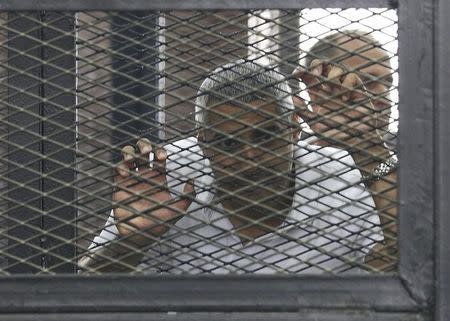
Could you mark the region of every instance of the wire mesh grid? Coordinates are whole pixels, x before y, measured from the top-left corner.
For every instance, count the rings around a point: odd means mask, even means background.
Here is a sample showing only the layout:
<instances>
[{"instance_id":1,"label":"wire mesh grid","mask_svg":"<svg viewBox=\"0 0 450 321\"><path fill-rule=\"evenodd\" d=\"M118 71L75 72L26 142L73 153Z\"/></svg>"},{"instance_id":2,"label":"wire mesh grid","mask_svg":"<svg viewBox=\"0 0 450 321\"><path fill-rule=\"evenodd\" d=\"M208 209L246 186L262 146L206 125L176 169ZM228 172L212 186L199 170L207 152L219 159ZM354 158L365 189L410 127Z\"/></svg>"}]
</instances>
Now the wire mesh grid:
<instances>
[{"instance_id":1,"label":"wire mesh grid","mask_svg":"<svg viewBox=\"0 0 450 321\"><path fill-rule=\"evenodd\" d=\"M391 9L306 9L296 10L53 13L49 12L10 13L1 15L2 102L1 149L3 154L1 173L2 205L0 248L0 273L104 273L108 272L188 274L255 273L395 273L398 258L396 228L397 202L397 163L396 151L397 109L396 12Z\"/></svg>"}]
</instances>

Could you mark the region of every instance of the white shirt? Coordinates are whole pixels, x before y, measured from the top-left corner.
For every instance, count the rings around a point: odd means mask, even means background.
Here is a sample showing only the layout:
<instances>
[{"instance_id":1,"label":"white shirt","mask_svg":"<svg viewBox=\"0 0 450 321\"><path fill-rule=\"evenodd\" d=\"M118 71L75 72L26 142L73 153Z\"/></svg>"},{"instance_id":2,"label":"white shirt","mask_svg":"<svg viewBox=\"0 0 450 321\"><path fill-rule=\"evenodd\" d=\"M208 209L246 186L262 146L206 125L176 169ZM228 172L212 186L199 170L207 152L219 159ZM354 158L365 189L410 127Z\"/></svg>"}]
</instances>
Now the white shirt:
<instances>
[{"instance_id":1,"label":"white shirt","mask_svg":"<svg viewBox=\"0 0 450 321\"><path fill-rule=\"evenodd\" d=\"M310 140L299 142L295 153L296 175L295 185L296 189L291 210L285 221L276 232L266 234L244 245L233 231L233 226L219 204L214 204L212 185L214 178L208 161L204 156L195 138L187 138L165 146L168 153L167 166L169 190L175 195L181 193L186 180L195 179L196 198L184 216L157 242L152 245L140 267L146 272L189 273L314 273L359 271L358 267L362 264L365 256L376 242L383 239L378 217L372 197L361 182L361 175L352 158L346 151L331 147L322 147L309 144ZM104 244L119 237L112 212L101 234L94 239L90 247L90 251L95 251Z\"/></svg>"}]
</instances>

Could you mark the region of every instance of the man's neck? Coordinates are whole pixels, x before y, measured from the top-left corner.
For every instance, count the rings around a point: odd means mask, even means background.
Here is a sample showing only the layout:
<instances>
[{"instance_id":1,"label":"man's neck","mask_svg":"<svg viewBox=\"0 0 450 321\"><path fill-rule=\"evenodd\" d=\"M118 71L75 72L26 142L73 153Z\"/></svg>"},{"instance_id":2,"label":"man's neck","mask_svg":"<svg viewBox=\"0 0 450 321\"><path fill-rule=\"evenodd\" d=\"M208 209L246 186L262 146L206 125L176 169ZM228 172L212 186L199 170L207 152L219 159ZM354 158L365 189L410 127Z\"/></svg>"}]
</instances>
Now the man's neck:
<instances>
[{"instance_id":1,"label":"man's neck","mask_svg":"<svg viewBox=\"0 0 450 321\"><path fill-rule=\"evenodd\" d=\"M271 208L266 210L270 212L268 216L266 211L257 211L257 212L250 207L249 209L242 210L240 206L235 206L234 200L224 200L222 203L223 208L229 213L238 213L236 214L230 214L229 219L235 232L240 238L243 244L266 234L275 232L285 220L292 207L295 191L295 173L293 168L292 177L289 178L285 194L281 196L277 196L271 199L270 206L266 205L266 206Z\"/></svg>"},{"instance_id":2,"label":"man's neck","mask_svg":"<svg viewBox=\"0 0 450 321\"><path fill-rule=\"evenodd\" d=\"M247 219L245 213L242 213L242 218L234 216L232 216L229 218L235 232L240 238L242 243L246 243L257 238L269 233L272 233L278 229L280 225L284 222L285 217L278 215L274 217L263 219L258 220L257 224L254 219Z\"/></svg>"},{"instance_id":3,"label":"man's neck","mask_svg":"<svg viewBox=\"0 0 450 321\"><path fill-rule=\"evenodd\" d=\"M364 171L368 173L372 172L375 167L385 160L390 156L389 150L385 147L381 141L377 142L362 142L359 138L358 140L346 141L345 144L338 144L332 140L327 138L321 139L319 138L311 143L314 145L323 146L328 146L338 148L343 150L347 150L352 157L356 165L359 169Z\"/></svg>"},{"instance_id":4,"label":"man's neck","mask_svg":"<svg viewBox=\"0 0 450 321\"><path fill-rule=\"evenodd\" d=\"M370 173L381 163L388 159L390 155L389 150L381 144L375 146L369 147L364 150L359 150L350 152L355 163L358 168L368 173Z\"/></svg>"}]
</instances>

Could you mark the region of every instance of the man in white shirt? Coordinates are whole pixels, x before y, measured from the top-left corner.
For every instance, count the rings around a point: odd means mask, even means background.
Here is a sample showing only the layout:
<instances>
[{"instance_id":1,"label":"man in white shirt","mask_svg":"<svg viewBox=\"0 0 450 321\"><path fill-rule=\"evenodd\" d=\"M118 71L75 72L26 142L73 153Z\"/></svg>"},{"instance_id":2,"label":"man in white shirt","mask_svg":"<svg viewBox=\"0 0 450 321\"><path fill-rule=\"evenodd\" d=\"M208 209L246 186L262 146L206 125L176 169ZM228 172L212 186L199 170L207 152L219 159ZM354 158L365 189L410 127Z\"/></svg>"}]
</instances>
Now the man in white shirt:
<instances>
[{"instance_id":1,"label":"man in white shirt","mask_svg":"<svg viewBox=\"0 0 450 321\"><path fill-rule=\"evenodd\" d=\"M396 170L398 163L392 138L397 136L389 132L389 124L392 106L390 96L394 71L391 66L389 54L375 38L366 32L355 30L347 30L330 34L319 40L310 50L305 59L304 67L300 66L294 73L306 86L310 99L311 112L306 108L301 108L301 116L321 139L315 143L324 146L332 146L347 150L351 155L356 165L363 173L365 184L372 193L383 228L384 240L375 246L371 257L366 260L368 264L380 271L394 271L398 262L397 240L397 174ZM294 96L294 104L304 106L304 100Z\"/></svg>"},{"instance_id":2,"label":"man in white shirt","mask_svg":"<svg viewBox=\"0 0 450 321\"><path fill-rule=\"evenodd\" d=\"M308 141L296 142L298 134L290 90L281 75L267 67L240 60L216 69L201 85L196 103L196 121L198 125L198 138L189 138L155 149L148 140L142 139L137 143L137 152L131 145L123 148L124 162L119 166L114 197L114 208L101 234L94 239L87 254L79 263L84 271L139 271L158 273L332 273L360 270L365 256L373 245L383 238L372 198L361 183L361 176L349 154L337 148L311 145ZM153 150L153 165L149 168L148 159Z\"/></svg>"}]
</instances>

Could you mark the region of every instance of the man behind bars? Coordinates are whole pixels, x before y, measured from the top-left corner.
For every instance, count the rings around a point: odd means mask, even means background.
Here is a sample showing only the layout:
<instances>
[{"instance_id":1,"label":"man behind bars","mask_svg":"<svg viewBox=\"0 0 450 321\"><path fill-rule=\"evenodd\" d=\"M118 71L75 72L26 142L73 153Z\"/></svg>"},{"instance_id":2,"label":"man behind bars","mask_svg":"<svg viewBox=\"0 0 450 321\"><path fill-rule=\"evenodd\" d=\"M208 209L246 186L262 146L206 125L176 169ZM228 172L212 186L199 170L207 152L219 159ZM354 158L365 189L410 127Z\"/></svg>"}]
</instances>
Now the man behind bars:
<instances>
[{"instance_id":1,"label":"man behind bars","mask_svg":"<svg viewBox=\"0 0 450 321\"><path fill-rule=\"evenodd\" d=\"M319 147L296 141L298 124L294 120L294 108L290 91L284 79L279 73L253 63L241 60L215 69L201 85L196 103L196 120L198 128L198 138L187 138L159 148L145 139L140 139L135 146L123 147L124 160L117 169L116 190L113 196L114 208L101 234L95 238L87 255L79 262L83 271L142 271L160 273L312 273L358 271L371 248L382 236L372 197L361 183L361 176L351 157L346 151L333 147ZM149 168L149 154L153 160Z\"/></svg>"},{"instance_id":2,"label":"man behind bars","mask_svg":"<svg viewBox=\"0 0 450 321\"><path fill-rule=\"evenodd\" d=\"M391 105L389 98L393 71L390 64L390 57L375 38L365 32L356 30L347 30L331 34L319 40L310 50L305 60L305 68L299 66L293 74L306 84L311 101L312 113L305 108L303 99L294 96L294 103L301 108L301 117L307 121L314 133L314 137L307 139L312 144L323 146L333 146L348 150L358 167L364 173L366 186L372 191L375 203L381 218L385 240L374 248L374 252L366 261L373 267L383 270L394 270L397 259L396 230L397 203L396 170L397 164L396 155L391 155L395 145L392 140L393 136L388 130Z\"/></svg>"}]
</instances>

